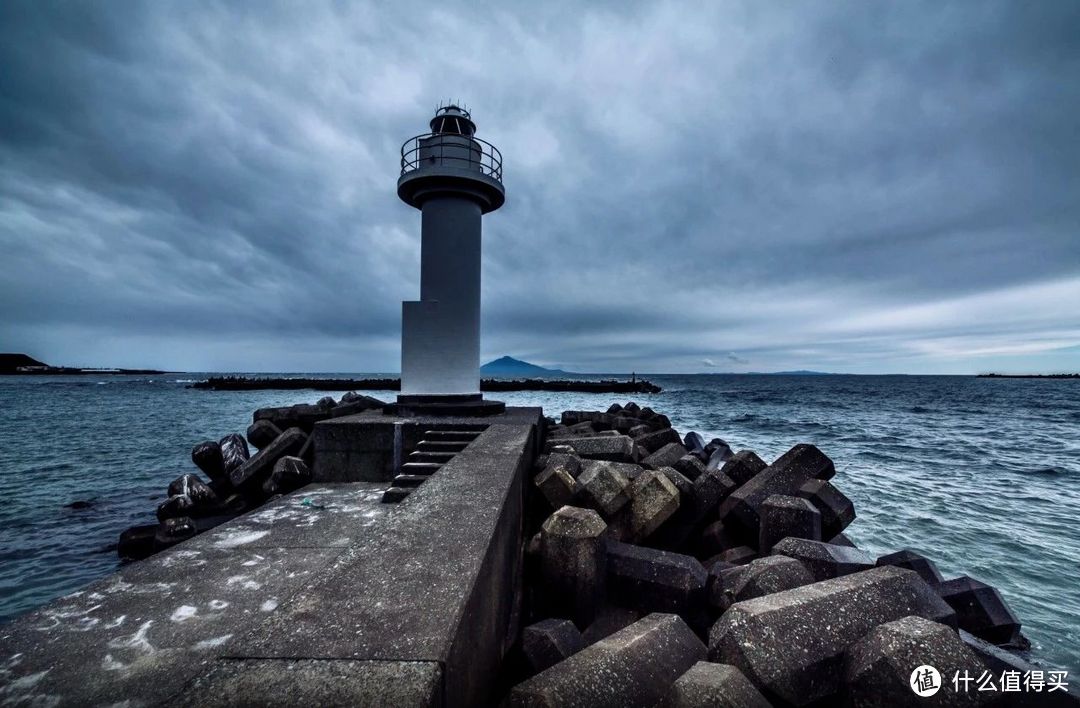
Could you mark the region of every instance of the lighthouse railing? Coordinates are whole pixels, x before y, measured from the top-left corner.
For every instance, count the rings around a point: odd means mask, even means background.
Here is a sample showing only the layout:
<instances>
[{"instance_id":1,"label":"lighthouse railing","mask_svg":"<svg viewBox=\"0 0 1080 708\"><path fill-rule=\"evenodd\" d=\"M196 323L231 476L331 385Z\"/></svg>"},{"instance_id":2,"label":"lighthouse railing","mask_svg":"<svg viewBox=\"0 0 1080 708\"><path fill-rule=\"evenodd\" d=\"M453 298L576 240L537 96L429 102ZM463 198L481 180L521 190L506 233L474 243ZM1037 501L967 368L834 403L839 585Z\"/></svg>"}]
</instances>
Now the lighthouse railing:
<instances>
[{"instance_id":1,"label":"lighthouse railing","mask_svg":"<svg viewBox=\"0 0 1080 708\"><path fill-rule=\"evenodd\" d=\"M458 167L479 172L500 181L502 180L502 157L500 151L493 145L481 139L471 136L463 136L450 133L427 133L408 139L401 147L401 175L425 167L439 166Z\"/></svg>"}]
</instances>

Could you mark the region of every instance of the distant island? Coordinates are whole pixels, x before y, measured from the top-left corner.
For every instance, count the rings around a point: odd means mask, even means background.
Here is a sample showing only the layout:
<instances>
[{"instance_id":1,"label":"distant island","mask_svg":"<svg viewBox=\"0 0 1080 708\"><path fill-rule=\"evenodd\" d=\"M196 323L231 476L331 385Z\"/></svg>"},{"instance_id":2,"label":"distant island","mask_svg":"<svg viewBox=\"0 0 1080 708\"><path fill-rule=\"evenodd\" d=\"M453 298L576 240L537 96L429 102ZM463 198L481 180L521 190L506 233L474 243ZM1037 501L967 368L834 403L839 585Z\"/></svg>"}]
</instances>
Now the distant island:
<instances>
[{"instance_id":1,"label":"distant island","mask_svg":"<svg viewBox=\"0 0 1080 708\"><path fill-rule=\"evenodd\" d=\"M0 375L155 375L168 373L164 371L148 369L90 368L66 367L51 366L22 353L0 353Z\"/></svg>"},{"instance_id":2,"label":"distant island","mask_svg":"<svg viewBox=\"0 0 1080 708\"><path fill-rule=\"evenodd\" d=\"M504 356L481 366L480 371L482 375L495 376L553 376L576 375L572 372L556 369L547 368L508 356Z\"/></svg>"}]
</instances>

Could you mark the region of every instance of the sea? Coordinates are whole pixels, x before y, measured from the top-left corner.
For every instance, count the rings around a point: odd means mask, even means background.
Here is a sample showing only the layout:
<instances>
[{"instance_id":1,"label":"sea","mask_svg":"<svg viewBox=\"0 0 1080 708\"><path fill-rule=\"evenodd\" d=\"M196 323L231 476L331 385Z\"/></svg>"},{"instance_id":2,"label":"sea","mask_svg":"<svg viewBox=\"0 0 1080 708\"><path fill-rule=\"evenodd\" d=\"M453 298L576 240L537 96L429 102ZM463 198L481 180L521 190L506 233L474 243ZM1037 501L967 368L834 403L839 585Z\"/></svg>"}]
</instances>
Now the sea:
<instances>
[{"instance_id":1,"label":"sea","mask_svg":"<svg viewBox=\"0 0 1080 708\"><path fill-rule=\"evenodd\" d=\"M676 429L724 439L734 449L750 449L769 462L797 443L814 443L836 463L835 485L853 500L858 517L845 532L860 548L876 555L909 548L932 558L947 578L964 573L996 587L1017 615L1033 645L1031 659L1050 668L1080 673L1080 380L1001 379L949 376L721 375L645 375L664 391L633 399L668 415ZM246 429L255 408L314 401L333 392L295 391L213 392L188 387L211 374L172 374L147 376L0 377L0 621L9 620L118 569L116 537L129 526L154 522L154 510L172 478L194 471L189 452L196 443ZM569 409L599 410L628 399L625 395L533 392L497 393L509 405L540 405L551 417ZM386 374L319 374L328 378L382 376ZM392 401L394 392L376 391L369 394ZM89 502L85 508L70 508L73 502Z\"/></svg>"}]
</instances>

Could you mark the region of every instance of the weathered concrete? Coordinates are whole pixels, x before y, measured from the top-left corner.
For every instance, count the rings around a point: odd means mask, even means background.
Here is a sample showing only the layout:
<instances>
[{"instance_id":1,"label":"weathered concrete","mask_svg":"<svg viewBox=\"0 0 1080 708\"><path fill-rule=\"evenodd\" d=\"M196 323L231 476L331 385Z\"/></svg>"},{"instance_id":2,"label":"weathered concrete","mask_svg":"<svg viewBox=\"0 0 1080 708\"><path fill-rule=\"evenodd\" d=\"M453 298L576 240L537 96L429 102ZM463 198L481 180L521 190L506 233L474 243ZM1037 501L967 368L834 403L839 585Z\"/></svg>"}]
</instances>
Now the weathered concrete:
<instances>
[{"instance_id":1,"label":"weathered concrete","mask_svg":"<svg viewBox=\"0 0 1080 708\"><path fill-rule=\"evenodd\" d=\"M514 688L509 697L509 706L579 706L623 708L627 706L652 706L664 697L675 680L697 662L705 659L706 648L686 624L676 615L655 613L650 615L579 652Z\"/></svg>"},{"instance_id":2,"label":"weathered concrete","mask_svg":"<svg viewBox=\"0 0 1080 708\"><path fill-rule=\"evenodd\" d=\"M470 705L486 702L496 669L517 630L523 488L535 449L534 426L495 424L397 506L378 503L383 484L313 484L147 560L130 564L114 575L0 628L6 697L25 703L68 705L148 704L221 705L243 695L248 704L393 705Z\"/></svg>"},{"instance_id":3,"label":"weathered concrete","mask_svg":"<svg viewBox=\"0 0 1080 708\"><path fill-rule=\"evenodd\" d=\"M697 663L676 680L658 708L769 708L769 703L745 676L734 666L703 661Z\"/></svg>"},{"instance_id":4,"label":"weathered concrete","mask_svg":"<svg viewBox=\"0 0 1080 708\"><path fill-rule=\"evenodd\" d=\"M312 435L315 463L312 471L315 482L391 481L408 453L415 449L428 430L476 430L492 424L511 425L536 425L542 417L541 408L507 408L504 413L481 418L444 416L434 417L411 417L385 414L378 410L368 410L359 414L324 420L315 424ZM535 431L532 438L534 446L540 444Z\"/></svg>"},{"instance_id":5,"label":"weathered concrete","mask_svg":"<svg viewBox=\"0 0 1080 708\"><path fill-rule=\"evenodd\" d=\"M892 567L882 567L737 603L725 612L710 631L709 652L711 660L735 665L774 702L791 705L806 705L826 700L839 692L845 649L878 625L911 615L955 625L954 613L914 571Z\"/></svg>"},{"instance_id":6,"label":"weathered concrete","mask_svg":"<svg viewBox=\"0 0 1080 708\"><path fill-rule=\"evenodd\" d=\"M239 639L305 585L313 582L350 542L367 533L388 508L378 503L378 489L372 484L312 486L144 561L132 563L119 572L22 617L0 629L1 660L8 663L11 672L3 683L26 688L17 690L21 701L63 705L103 705L125 700L153 705L179 694L184 685L204 670L203 662L236 653ZM303 504L304 499L317 500L317 506Z\"/></svg>"}]
</instances>

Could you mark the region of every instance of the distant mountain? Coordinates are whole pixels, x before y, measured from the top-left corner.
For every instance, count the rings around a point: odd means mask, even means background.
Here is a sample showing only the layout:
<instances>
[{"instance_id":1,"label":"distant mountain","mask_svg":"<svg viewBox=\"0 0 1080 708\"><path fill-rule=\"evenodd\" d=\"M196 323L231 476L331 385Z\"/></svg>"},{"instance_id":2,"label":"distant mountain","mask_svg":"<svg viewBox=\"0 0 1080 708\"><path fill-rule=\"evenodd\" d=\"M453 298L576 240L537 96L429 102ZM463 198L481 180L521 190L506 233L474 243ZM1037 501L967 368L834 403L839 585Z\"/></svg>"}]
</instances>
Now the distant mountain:
<instances>
[{"instance_id":1,"label":"distant mountain","mask_svg":"<svg viewBox=\"0 0 1080 708\"><path fill-rule=\"evenodd\" d=\"M564 375L570 373L562 370L546 368L507 356L505 356L480 366L481 375L502 376L541 376Z\"/></svg>"},{"instance_id":2,"label":"distant mountain","mask_svg":"<svg viewBox=\"0 0 1080 708\"><path fill-rule=\"evenodd\" d=\"M5 373L14 373L21 367L47 367L48 365L32 358L26 354L16 353L0 353L0 372Z\"/></svg>"},{"instance_id":3,"label":"distant mountain","mask_svg":"<svg viewBox=\"0 0 1080 708\"><path fill-rule=\"evenodd\" d=\"M800 375L813 376L834 375L829 372L824 372L809 370L793 370L789 371L784 371L770 372L774 375Z\"/></svg>"}]
</instances>

